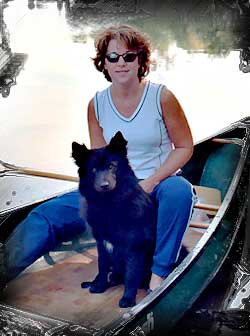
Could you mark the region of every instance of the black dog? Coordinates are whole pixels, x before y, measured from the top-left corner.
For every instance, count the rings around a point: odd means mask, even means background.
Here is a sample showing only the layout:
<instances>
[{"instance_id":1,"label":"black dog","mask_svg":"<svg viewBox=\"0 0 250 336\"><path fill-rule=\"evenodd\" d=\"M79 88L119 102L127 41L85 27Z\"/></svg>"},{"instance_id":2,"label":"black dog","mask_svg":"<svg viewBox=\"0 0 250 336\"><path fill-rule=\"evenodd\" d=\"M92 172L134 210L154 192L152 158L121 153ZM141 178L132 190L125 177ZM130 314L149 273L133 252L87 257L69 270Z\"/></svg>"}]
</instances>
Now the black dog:
<instances>
[{"instance_id":1,"label":"black dog","mask_svg":"<svg viewBox=\"0 0 250 336\"><path fill-rule=\"evenodd\" d=\"M103 293L108 287L124 283L125 287L123 296L118 303L120 307L129 307L134 305L138 287L147 288L150 279L155 237L155 211L151 200L147 193L141 188L135 175L129 164L127 157L126 141L123 137L121 132L117 132L108 145L100 149L88 150L85 145L81 145L75 142L72 143L72 156L79 167L79 175L80 179L79 188L81 194L87 202L87 222L91 226L93 235L97 242L98 256L98 274L92 282L83 282L81 287L85 288L89 287L91 293Z\"/></svg>"}]
</instances>

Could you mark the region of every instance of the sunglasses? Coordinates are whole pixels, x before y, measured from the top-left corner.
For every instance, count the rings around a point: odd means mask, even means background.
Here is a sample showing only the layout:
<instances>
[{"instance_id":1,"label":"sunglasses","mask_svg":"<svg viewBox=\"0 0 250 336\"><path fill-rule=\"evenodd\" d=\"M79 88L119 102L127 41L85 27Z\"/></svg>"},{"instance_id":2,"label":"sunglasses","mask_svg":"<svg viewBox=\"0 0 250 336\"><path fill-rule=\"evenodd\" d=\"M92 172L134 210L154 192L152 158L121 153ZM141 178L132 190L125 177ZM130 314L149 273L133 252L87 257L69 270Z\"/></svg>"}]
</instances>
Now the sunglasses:
<instances>
[{"instance_id":1,"label":"sunglasses","mask_svg":"<svg viewBox=\"0 0 250 336\"><path fill-rule=\"evenodd\" d=\"M113 52L105 56L110 63L117 63L119 60L121 56L125 62L128 63L133 62L135 60L138 55L138 53L127 51L129 52L127 52L123 54L118 54L115 52Z\"/></svg>"}]
</instances>

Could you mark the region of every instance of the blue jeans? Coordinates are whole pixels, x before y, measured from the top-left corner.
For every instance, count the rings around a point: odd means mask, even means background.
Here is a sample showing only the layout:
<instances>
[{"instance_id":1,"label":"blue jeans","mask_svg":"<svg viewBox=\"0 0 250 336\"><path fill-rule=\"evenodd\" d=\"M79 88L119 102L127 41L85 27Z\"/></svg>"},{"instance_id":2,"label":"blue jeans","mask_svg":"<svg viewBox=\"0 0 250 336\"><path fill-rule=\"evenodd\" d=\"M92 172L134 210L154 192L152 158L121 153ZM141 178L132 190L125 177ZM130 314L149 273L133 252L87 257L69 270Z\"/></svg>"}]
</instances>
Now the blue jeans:
<instances>
[{"instance_id":1,"label":"blue jeans","mask_svg":"<svg viewBox=\"0 0 250 336\"><path fill-rule=\"evenodd\" d=\"M80 217L79 191L74 191L44 202L32 210L25 220L21 221L10 236L5 245L5 250L7 258L7 275L9 281L14 278L22 271L43 255L54 249L60 242L67 241L84 232L86 228L84 221Z\"/></svg>"},{"instance_id":2,"label":"blue jeans","mask_svg":"<svg viewBox=\"0 0 250 336\"><path fill-rule=\"evenodd\" d=\"M158 208L156 239L156 246L153 261L152 272L160 276L165 277L172 271L177 261L180 251L184 235L188 227L196 197L193 190L193 187L187 180L180 176L171 176L162 181L156 186L151 194L153 200Z\"/></svg>"},{"instance_id":3,"label":"blue jeans","mask_svg":"<svg viewBox=\"0 0 250 336\"><path fill-rule=\"evenodd\" d=\"M44 203L32 210L25 220L21 222L11 234L5 245L7 257L8 280L12 279L41 256L54 249L58 243L70 240L84 231L86 228L84 221L80 218L80 204L78 191L74 191L50 200ZM157 230L156 247L152 271L161 276L165 276L170 273L177 259L183 236L187 228L194 201L194 197L191 184L182 177L178 176L172 176L162 181L151 193L152 198L158 209Z\"/></svg>"}]
</instances>

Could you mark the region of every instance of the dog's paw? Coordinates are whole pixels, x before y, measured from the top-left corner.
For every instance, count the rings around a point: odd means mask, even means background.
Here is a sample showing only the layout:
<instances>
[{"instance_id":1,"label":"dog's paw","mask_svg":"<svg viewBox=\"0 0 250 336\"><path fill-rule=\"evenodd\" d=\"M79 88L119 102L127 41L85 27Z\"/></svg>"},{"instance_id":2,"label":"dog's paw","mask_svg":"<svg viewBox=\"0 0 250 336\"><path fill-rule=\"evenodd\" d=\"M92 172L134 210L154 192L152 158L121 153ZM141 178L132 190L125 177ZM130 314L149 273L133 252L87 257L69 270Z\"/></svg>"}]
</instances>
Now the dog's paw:
<instances>
[{"instance_id":1,"label":"dog's paw","mask_svg":"<svg viewBox=\"0 0 250 336\"><path fill-rule=\"evenodd\" d=\"M81 288L90 288L93 282L82 282L81 284Z\"/></svg>"},{"instance_id":2,"label":"dog's paw","mask_svg":"<svg viewBox=\"0 0 250 336\"><path fill-rule=\"evenodd\" d=\"M132 306L136 305L135 299L133 298L128 298L123 296L120 300L119 303L119 307L121 308L134 307Z\"/></svg>"},{"instance_id":3,"label":"dog's paw","mask_svg":"<svg viewBox=\"0 0 250 336\"><path fill-rule=\"evenodd\" d=\"M107 283L98 283L94 281L90 282L82 282L81 284L81 288L89 288L89 291L92 293L101 293L105 292L105 291L108 287Z\"/></svg>"},{"instance_id":4,"label":"dog's paw","mask_svg":"<svg viewBox=\"0 0 250 336\"><path fill-rule=\"evenodd\" d=\"M92 283L90 287L89 286L89 291L92 293L101 293L105 292L108 287L108 285L106 284L102 284Z\"/></svg>"}]
</instances>

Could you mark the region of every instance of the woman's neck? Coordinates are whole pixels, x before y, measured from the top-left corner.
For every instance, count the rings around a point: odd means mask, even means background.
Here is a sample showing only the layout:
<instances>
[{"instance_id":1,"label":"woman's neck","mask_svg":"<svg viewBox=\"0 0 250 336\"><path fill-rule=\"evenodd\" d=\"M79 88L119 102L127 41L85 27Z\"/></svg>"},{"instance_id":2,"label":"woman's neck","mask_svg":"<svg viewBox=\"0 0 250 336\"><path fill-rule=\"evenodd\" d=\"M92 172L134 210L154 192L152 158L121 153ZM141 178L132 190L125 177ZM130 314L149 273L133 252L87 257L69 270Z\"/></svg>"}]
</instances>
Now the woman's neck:
<instances>
[{"instance_id":1,"label":"woman's neck","mask_svg":"<svg viewBox=\"0 0 250 336\"><path fill-rule=\"evenodd\" d=\"M141 94L142 93L146 83L146 81L140 81L142 82L136 81L132 82L134 83L124 84L116 84L112 83L111 88L111 95L117 99L129 99L130 97L134 97Z\"/></svg>"},{"instance_id":2,"label":"woman's neck","mask_svg":"<svg viewBox=\"0 0 250 336\"><path fill-rule=\"evenodd\" d=\"M147 81L143 81L139 82L139 81L130 85L126 85L114 84L111 85L111 96L113 103L120 114L121 114L125 117L130 118L136 110L139 105L143 95L144 89Z\"/></svg>"}]
</instances>

